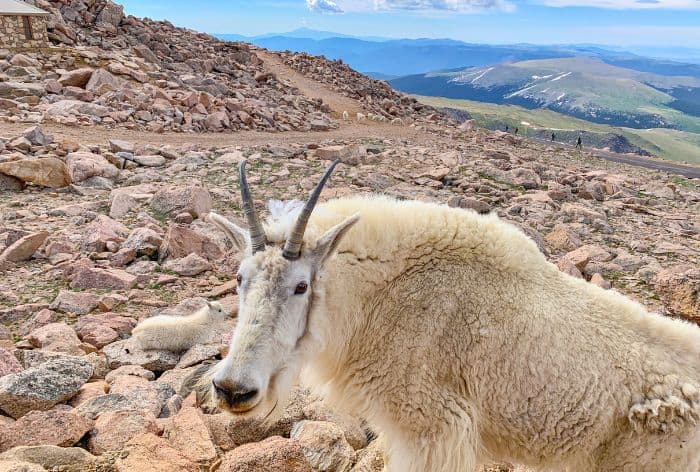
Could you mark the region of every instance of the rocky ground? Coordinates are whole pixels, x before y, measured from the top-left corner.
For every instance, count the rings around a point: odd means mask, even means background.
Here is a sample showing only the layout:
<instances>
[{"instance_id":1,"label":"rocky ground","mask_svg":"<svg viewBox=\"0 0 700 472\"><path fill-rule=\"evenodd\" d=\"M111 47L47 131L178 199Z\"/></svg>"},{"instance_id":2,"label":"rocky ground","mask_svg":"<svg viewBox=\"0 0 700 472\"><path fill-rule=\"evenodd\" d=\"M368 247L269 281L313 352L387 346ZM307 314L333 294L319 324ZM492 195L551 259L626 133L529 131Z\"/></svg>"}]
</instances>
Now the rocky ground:
<instances>
[{"instance_id":1,"label":"rocky ground","mask_svg":"<svg viewBox=\"0 0 700 472\"><path fill-rule=\"evenodd\" d=\"M0 207L0 322L0 470L16 470L20 463L34 463L32 470L207 470L209 466L225 471L254 470L381 470L381 450L373 435L360 420L327 410L317 398L300 389L284 417L269 428L199 407L192 385L205 367L223 356L235 319L235 260L221 233L201 218L211 209L239 218L236 163L248 158L250 179L260 204L271 198L304 198L330 159L342 160L323 198L359 192L381 192L401 198L425 199L484 213L493 211L522 228L561 269L604 287L619 290L666 314L699 320L700 192L697 182L656 172L611 164L564 149L522 141L511 135L481 131L415 131L412 135L383 128L384 138L334 138L326 133L298 135L297 143L264 135L243 145L177 145L150 145L109 139L106 131L102 144L81 144L34 127L4 141L0 162L3 189ZM130 343L129 334L139 319L158 313L186 314L201 304L203 298L221 300L233 313L215 338L184 353L141 351Z\"/></svg>"},{"instance_id":2,"label":"rocky ground","mask_svg":"<svg viewBox=\"0 0 700 472\"><path fill-rule=\"evenodd\" d=\"M369 192L433 201L481 213L494 212L521 228L561 270L606 288L617 290L664 314L700 322L700 180L610 162L567 148L454 124L441 115L336 62L303 55L276 54L239 43L227 43L162 22L125 17L120 7L104 0L35 1L53 13L50 33L59 47L46 51L0 52L0 170L0 471L379 471L382 466L381 443L361 420L329 409L300 386L282 418L271 425L237 419L200 404L195 380L224 354L236 320L235 257L222 234L204 218L210 209L240 219L236 164L248 158L249 179L262 212L267 199L305 198L330 160L342 160L322 198ZM209 342L182 353L139 350L129 336L137 321L158 313L187 314L207 300L219 300L232 313ZM344 122L342 111L385 117L385 121ZM489 471L513 471L515 466L499 465Z\"/></svg>"},{"instance_id":3,"label":"rocky ground","mask_svg":"<svg viewBox=\"0 0 700 472\"><path fill-rule=\"evenodd\" d=\"M276 54L261 52L250 44L221 41L208 35L176 27L167 22L125 16L121 6L106 0L88 1L84 0L60 1L36 0L36 5L52 13L49 23L49 36L56 46L52 49L28 50L18 54L0 48L0 121L41 123L48 122L75 125L100 125L141 130L187 132L245 130L288 131L328 130L337 127L343 110L332 117L330 105L318 97L306 95L293 84L277 76L276 70L260 58L264 54L269 61L288 62L323 83L332 84L357 100L361 110L388 119L441 121L440 115L433 110L393 91L386 83L369 79L336 62L304 55Z\"/></svg>"}]
</instances>

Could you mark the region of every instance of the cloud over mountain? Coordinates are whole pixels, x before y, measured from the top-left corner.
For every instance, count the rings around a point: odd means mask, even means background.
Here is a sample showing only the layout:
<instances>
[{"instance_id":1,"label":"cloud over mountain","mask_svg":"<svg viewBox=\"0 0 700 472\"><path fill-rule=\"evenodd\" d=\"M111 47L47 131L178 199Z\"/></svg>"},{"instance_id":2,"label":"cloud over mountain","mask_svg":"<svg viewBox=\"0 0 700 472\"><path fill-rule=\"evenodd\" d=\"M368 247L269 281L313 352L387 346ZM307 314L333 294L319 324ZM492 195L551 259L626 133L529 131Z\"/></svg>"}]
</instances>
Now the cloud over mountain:
<instances>
[{"instance_id":1,"label":"cloud over mountain","mask_svg":"<svg viewBox=\"0 0 700 472\"><path fill-rule=\"evenodd\" d=\"M544 0L541 3L547 6L556 7L585 7L617 9L700 9L700 0Z\"/></svg>"},{"instance_id":2,"label":"cloud over mountain","mask_svg":"<svg viewBox=\"0 0 700 472\"><path fill-rule=\"evenodd\" d=\"M380 10L421 10L454 11L464 11L480 9L494 9L501 8L505 3L500 0L375 0L375 9Z\"/></svg>"},{"instance_id":3,"label":"cloud over mountain","mask_svg":"<svg viewBox=\"0 0 700 472\"><path fill-rule=\"evenodd\" d=\"M337 5L334 1L330 0L305 0L307 6L310 10L315 11L321 13L342 13L344 12L342 8Z\"/></svg>"},{"instance_id":4,"label":"cloud over mountain","mask_svg":"<svg viewBox=\"0 0 700 472\"><path fill-rule=\"evenodd\" d=\"M321 13L367 12L376 11L411 11L418 12L422 11L431 12L470 12L488 10L502 10L511 11L515 6L507 0L336 0L305 0L306 5L310 10Z\"/></svg>"}]
</instances>

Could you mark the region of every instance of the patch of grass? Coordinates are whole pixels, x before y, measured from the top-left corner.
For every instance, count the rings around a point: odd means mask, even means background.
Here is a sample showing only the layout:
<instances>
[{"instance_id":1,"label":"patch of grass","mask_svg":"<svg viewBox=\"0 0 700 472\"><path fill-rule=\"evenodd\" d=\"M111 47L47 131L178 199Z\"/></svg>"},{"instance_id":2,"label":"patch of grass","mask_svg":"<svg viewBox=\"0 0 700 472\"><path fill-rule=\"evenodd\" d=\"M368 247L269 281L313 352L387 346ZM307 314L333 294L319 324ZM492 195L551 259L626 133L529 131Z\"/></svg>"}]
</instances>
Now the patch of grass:
<instances>
[{"instance_id":1,"label":"patch of grass","mask_svg":"<svg viewBox=\"0 0 700 472\"><path fill-rule=\"evenodd\" d=\"M659 129L659 128L643 130L624 128L623 131L630 141L651 151L648 147L643 145L644 142L650 143L659 150L658 153L661 157L676 161L684 161L693 164L700 164L700 133L696 133L669 129Z\"/></svg>"},{"instance_id":2,"label":"patch of grass","mask_svg":"<svg viewBox=\"0 0 700 472\"><path fill-rule=\"evenodd\" d=\"M543 129L566 132L580 131L605 134L610 133L623 136L636 146L665 159L688 162L692 164L700 164L700 131L682 131L664 128L644 129L637 129L618 127L590 122L546 109L528 109L514 105L505 105L439 97L414 96L421 102L436 107L446 107L464 110L471 114L480 126L489 129L502 129L507 125L512 129L519 127L519 134L526 136L534 136L537 131Z\"/></svg>"},{"instance_id":3,"label":"patch of grass","mask_svg":"<svg viewBox=\"0 0 700 472\"><path fill-rule=\"evenodd\" d=\"M174 303L176 300L176 294L170 290L163 286L156 283L154 283L147 286L147 290L148 289L159 299L167 303Z\"/></svg>"},{"instance_id":4,"label":"patch of grass","mask_svg":"<svg viewBox=\"0 0 700 472\"><path fill-rule=\"evenodd\" d=\"M502 186L504 186L511 190L516 191L520 193L526 193L526 189L523 186L514 184L500 180L488 174L483 172L477 171L477 175L482 179L491 181Z\"/></svg>"},{"instance_id":5,"label":"patch of grass","mask_svg":"<svg viewBox=\"0 0 700 472\"><path fill-rule=\"evenodd\" d=\"M684 177L680 176L672 176L671 179L672 182L677 185L688 189L698 189L697 185L688 179Z\"/></svg>"},{"instance_id":6,"label":"patch of grass","mask_svg":"<svg viewBox=\"0 0 700 472\"><path fill-rule=\"evenodd\" d=\"M478 175L480 179L494 181L492 182L497 182L497 180L493 177L490 175L480 171L477 171L477 175Z\"/></svg>"},{"instance_id":7,"label":"patch of grass","mask_svg":"<svg viewBox=\"0 0 700 472\"><path fill-rule=\"evenodd\" d=\"M37 280L31 281L24 286L23 295L23 301L28 304L31 300L39 298L49 302L53 301L56 297L61 289L68 289L68 281L61 278L56 278L45 281Z\"/></svg>"},{"instance_id":8,"label":"patch of grass","mask_svg":"<svg viewBox=\"0 0 700 472\"><path fill-rule=\"evenodd\" d=\"M167 224L169 220L169 216L166 214L157 211L150 208L149 213L152 217L158 221L163 224Z\"/></svg>"}]
</instances>

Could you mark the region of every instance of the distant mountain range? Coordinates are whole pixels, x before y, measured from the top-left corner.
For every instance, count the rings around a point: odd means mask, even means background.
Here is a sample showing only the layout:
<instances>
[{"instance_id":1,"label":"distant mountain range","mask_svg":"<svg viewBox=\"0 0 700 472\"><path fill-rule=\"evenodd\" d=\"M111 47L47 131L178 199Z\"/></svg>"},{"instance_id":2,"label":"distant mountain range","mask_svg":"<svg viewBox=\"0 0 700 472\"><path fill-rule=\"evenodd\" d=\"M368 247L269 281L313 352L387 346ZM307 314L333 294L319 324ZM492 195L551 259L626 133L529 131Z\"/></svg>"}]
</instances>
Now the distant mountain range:
<instances>
[{"instance_id":1,"label":"distant mountain range","mask_svg":"<svg viewBox=\"0 0 700 472\"><path fill-rule=\"evenodd\" d=\"M242 41L254 43L258 40L273 37L280 37L297 38L317 40L322 40L332 38L351 38L369 41L386 41L392 38L376 36L355 36L334 32L315 30L307 28L299 28L292 31L284 33L270 33L262 35L252 36L248 36L233 34L215 34L214 36L227 40L236 41Z\"/></svg>"},{"instance_id":2,"label":"distant mountain range","mask_svg":"<svg viewBox=\"0 0 700 472\"><path fill-rule=\"evenodd\" d=\"M675 76L655 74L611 65L598 58L575 57L554 59L525 61L481 67L469 67L462 70L413 75L391 80L391 84L399 90L412 94L471 100L490 103L519 105L530 109L545 108L593 122L640 129L655 128L670 128L700 133L700 76Z\"/></svg>"},{"instance_id":3,"label":"distant mountain range","mask_svg":"<svg viewBox=\"0 0 700 472\"><path fill-rule=\"evenodd\" d=\"M638 48L631 52L615 47L590 44L566 45L540 45L524 44L502 45L472 44L449 39L393 39L377 37L364 38L307 29L301 29L287 33L248 37L233 35L216 35L223 39L251 42L266 49L302 52L342 60L356 70L379 80L386 80L397 90L425 97L443 97L448 101L472 100L453 107L467 113L479 102L505 108L486 108L477 118L483 126L494 127L510 122L507 114L515 112L512 104L534 112L548 110L604 127L588 127L588 132L595 131L602 141L632 139L641 149L673 159L699 161L700 123L700 63L677 61L668 58L700 58L700 49L654 47ZM576 126L570 132L574 135L587 128L575 121L568 121L566 126ZM548 115L518 111L524 118L523 122ZM640 52L666 57L662 59L635 54ZM540 130L548 128L541 122Z\"/></svg>"},{"instance_id":4,"label":"distant mountain range","mask_svg":"<svg viewBox=\"0 0 700 472\"><path fill-rule=\"evenodd\" d=\"M539 45L525 44L503 45L472 44L450 39L393 39L378 37L357 37L302 28L291 32L250 37L228 34L217 34L218 38L236 41L246 41L271 50L287 50L325 56L330 59L341 59L356 70L378 78L384 79L435 71L484 66L498 63L580 56L597 58L611 65L664 75L688 75L700 78L700 64L683 63L665 59L655 59L638 55L615 48L595 45ZM695 50L679 48L677 54L684 56L693 55ZM696 54L700 58L700 49Z\"/></svg>"}]
</instances>

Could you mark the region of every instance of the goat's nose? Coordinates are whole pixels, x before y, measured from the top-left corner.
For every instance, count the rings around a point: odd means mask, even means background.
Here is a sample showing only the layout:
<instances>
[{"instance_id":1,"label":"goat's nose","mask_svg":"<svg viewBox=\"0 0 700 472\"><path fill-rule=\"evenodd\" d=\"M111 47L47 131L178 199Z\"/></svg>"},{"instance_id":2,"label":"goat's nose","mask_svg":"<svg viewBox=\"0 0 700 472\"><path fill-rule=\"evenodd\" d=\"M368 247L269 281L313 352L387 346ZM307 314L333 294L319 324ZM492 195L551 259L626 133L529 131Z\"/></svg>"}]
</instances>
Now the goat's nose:
<instances>
[{"instance_id":1,"label":"goat's nose","mask_svg":"<svg viewBox=\"0 0 700 472\"><path fill-rule=\"evenodd\" d=\"M247 387L243 385L232 382L222 381L217 381L215 378L212 383L217 396L228 403L231 407L238 407L246 405L258 395L258 389Z\"/></svg>"}]
</instances>

